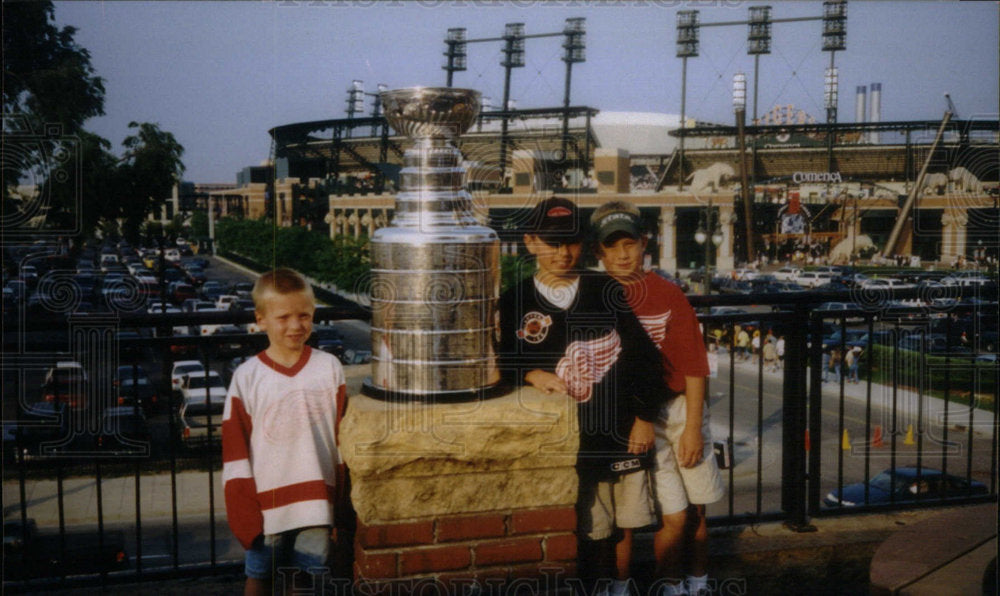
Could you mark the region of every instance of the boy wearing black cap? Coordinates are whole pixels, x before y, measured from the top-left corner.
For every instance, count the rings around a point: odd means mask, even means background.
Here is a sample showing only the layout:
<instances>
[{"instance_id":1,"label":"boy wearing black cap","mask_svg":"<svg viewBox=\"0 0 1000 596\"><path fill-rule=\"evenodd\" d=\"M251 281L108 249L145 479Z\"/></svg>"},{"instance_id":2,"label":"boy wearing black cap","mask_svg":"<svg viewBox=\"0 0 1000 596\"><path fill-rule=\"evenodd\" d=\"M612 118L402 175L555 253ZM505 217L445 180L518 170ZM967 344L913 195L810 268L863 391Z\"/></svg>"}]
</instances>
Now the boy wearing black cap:
<instances>
[{"instance_id":1,"label":"boy wearing black cap","mask_svg":"<svg viewBox=\"0 0 1000 596\"><path fill-rule=\"evenodd\" d=\"M705 378L709 372L703 337L693 309L681 289L652 272L642 271L646 239L642 231L639 210L628 202L616 201L600 206L590 218L596 241L595 252L609 274L623 284L630 305L661 353L668 399L656 424L656 466L653 473L655 498L662 517L662 525L654 539L658 575L662 578L679 578L681 552L689 553L691 562L687 581L660 579L658 595L709 594L707 579L708 536L704 505L723 497L724 488L713 452L707 410L704 406Z\"/></svg>"},{"instance_id":2,"label":"boy wearing black cap","mask_svg":"<svg viewBox=\"0 0 1000 596\"><path fill-rule=\"evenodd\" d=\"M526 248L537 260L537 271L501 296L500 366L506 381L513 385L531 385L544 392L568 394L578 402L580 444L577 465L580 478L578 505L579 534L591 541L606 541L621 527L621 538L614 544L616 581L610 586L613 594L627 594L633 528L647 526L654 520L646 470L652 463L650 457L654 439L651 425L660 409L664 392L659 354L623 298L623 288L606 274L578 270L584 233L575 203L555 196L537 204L522 235ZM601 553L603 542L583 542L580 557L586 559L588 550L595 551L596 562L581 563L581 570L596 571L599 578L609 570L608 552ZM645 425L634 424L641 419L648 421Z\"/></svg>"}]
</instances>

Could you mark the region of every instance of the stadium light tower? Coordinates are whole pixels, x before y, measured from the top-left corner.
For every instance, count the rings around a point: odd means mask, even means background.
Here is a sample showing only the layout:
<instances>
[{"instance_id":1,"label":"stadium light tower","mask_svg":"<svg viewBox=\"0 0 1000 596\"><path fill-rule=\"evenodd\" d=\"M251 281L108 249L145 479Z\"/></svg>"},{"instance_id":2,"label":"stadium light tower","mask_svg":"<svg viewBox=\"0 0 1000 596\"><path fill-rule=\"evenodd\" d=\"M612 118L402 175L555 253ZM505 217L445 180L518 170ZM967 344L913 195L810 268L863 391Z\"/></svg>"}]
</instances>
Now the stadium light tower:
<instances>
[{"instance_id":1,"label":"stadium light tower","mask_svg":"<svg viewBox=\"0 0 1000 596\"><path fill-rule=\"evenodd\" d=\"M351 85L347 89L348 95L346 112L349 119L353 119L356 114L363 113L364 109L364 84L362 80L353 80ZM351 137L351 128L347 127L347 137Z\"/></svg>"},{"instance_id":2,"label":"stadium light tower","mask_svg":"<svg viewBox=\"0 0 1000 596\"><path fill-rule=\"evenodd\" d=\"M453 83L453 76L454 72L463 71L467 70L467 53L466 28L449 28L447 34L445 41L447 48L444 54L447 58L447 62L441 67L447 71L447 87L452 87Z\"/></svg>"},{"instance_id":3,"label":"stadium light tower","mask_svg":"<svg viewBox=\"0 0 1000 596\"><path fill-rule=\"evenodd\" d=\"M569 133L569 113L572 64L585 62L585 18L567 18L563 32L566 38L563 44L564 52L562 59L566 64L566 74L565 78L562 147L562 156L565 161L567 155L567 145Z\"/></svg>"},{"instance_id":4,"label":"stadium light tower","mask_svg":"<svg viewBox=\"0 0 1000 596\"><path fill-rule=\"evenodd\" d=\"M747 254L747 264L753 260L752 205L753 189L749 186L746 162L745 125L746 93L746 77L744 73L738 71L733 78L733 106L736 119L741 185L741 200L743 204L746 236L745 242Z\"/></svg>"},{"instance_id":5,"label":"stadium light tower","mask_svg":"<svg viewBox=\"0 0 1000 596\"><path fill-rule=\"evenodd\" d=\"M524 23L507 23L502 38L505 42L504 51L504 58L500 63L505 69L504 93L502 108L503 109L499 169L501 184L505 182L507 143L508 145L508 125L510 106L510 82L512 68L525 67L525 32Z\"/></svg>"},{"instance_id":6,"label":"stadium light tower","mask_svg":"<svg viewBox=\"0 0 1000 596\"><path fill-rule=\"evenodd\" d=\"M686 125L686 83L687 61L688 57L697 57L699 48L699 12L694 10L677 11L676 22L676 56L682 59L681 120L680 124L681 132L679 146L679 179L678 189L682 191L684 183L684 154L685 138L683 129Z\"/></svg>"},{"instance_id":7,"label":"stadium light tower","mask_svg":"<svg viewBox=\"0 0 1000 596\"><path fill-rule=\"evenodd\" d=\"M827 112L827 121L832 124L837 121L837 71L835 65L835 52L846 49L846 28L847 6L846 0L828 0L823 3L823 13L822 50L830 53L830 65L826 71L825 82L825 105Z\"/></svg>"}]
</instances>

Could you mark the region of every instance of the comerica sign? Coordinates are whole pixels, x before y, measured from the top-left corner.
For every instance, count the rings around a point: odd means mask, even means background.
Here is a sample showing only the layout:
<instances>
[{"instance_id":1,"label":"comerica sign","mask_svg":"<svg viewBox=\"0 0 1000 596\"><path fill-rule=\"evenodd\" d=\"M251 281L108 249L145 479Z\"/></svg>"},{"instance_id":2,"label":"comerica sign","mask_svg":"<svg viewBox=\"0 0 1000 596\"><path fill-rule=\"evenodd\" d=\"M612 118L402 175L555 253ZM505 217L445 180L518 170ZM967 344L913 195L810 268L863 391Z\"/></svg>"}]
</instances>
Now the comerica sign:
<instances>
[{"instance_id":1,"label":"comerica sign","mask_svg":"<svg viewBox=\"0 0 1000 596\"><path fill-rule=\"evenodd\" d=\"M793 182L797 184L812 182L821 182L842 183L842 180L840 172L795 172L792 177Z\"/></svg>"}]
</instances>

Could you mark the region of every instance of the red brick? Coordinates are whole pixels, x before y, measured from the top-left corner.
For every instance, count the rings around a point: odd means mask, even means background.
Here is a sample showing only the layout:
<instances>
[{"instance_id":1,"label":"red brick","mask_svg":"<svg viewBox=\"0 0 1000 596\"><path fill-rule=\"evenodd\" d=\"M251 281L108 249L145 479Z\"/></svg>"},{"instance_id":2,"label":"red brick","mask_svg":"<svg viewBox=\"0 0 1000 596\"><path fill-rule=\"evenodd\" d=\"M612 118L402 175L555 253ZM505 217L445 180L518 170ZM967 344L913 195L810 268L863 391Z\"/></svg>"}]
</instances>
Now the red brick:
<instances>
[{"instance_id":1,"label":"red brick","mask_svg":"<svg viewBox=\"0 0 1000 596\"><path fill-rule=\"evenodd\" d=\"M575 560L577 556L577 537L573 534L563 534L559 535L549 536L545 538L545 561L566 561Z\"/></svg>"},{"instance_id":2,"label":"red brick","mask_svg":"<svg viewBox=\"0 0 1000 596\"><path fill-rule=\"evenodd\" d=\"M542 557L541 541L537 538L509 540L497 542L485 542L475 546L476 560L476 566L506 563L540 561Z\"/></svg>"},{"instance_id":3,"label":"red brick","mask_svg":"<svg viewBox=\"0 0 1000 596\"><path fill-rule=\"evenodd\" d=\"M385 553L371 554L367 553L362 549L357 549L355 556L355 573L357 577L364 578L391 578L397 576L397 558L395 553Z\"/></svg>"},{"instance_id":4,"label":"red brick","mask_svg":"<svg viewBox=\"0 0 1000 596\"><path fill-rule=\"evenodd\" d=\"M475 593L474 589L477 585L481 587L485 585L470 569L462 572L437 574L438 585L441 587L441 591L436 593L451 594L468 594ZM428 591L427 594L432 593Z\"/></svg>"},{"instance_id":5,"label":"red brick","mask_svg":"<svg viewBox=\"0 0 1000 596\"><path fill-rule=\"evenodd\" d=\"M571 507L563 508L528 510L514 512L511 517L511 534L519 534L540 533L558 531L575 531L577 523L575 510Z\"/></svg>"},{"instance_id":6,"label":"red brick","mask_svg":"<svg viewBox=\"0 0 1000 596\"><path fill-rule=\"evenodd\" d=\"M440 571L449 571L467 568L471 563L471 554L468 546L448 546L408 550L400 554L402 575L410 575Z\"/></svg>"},{"instance_id":7,"label":"red brick","mask_svg":"<svg viewBox=\"0 0 1000 596\"><path fill-rule=\"evenodd\" d=\"M498 514L486 515L441 518L437 522L437 541L441 542L505 536L506 531L505 516Z\"/></svg>"},{"instance_id":8,"label":"red brick","mask_svg":"<svg viewBox=\"0 0 1000 596\"><path fill-rule=\"evenodd\" d=\"M400 546L432 544L434 539L433 521L422 522L391 524L368 526L360 525L357 530L357 542L367 548L378 548Z\"/></svg>"}]
</instances>

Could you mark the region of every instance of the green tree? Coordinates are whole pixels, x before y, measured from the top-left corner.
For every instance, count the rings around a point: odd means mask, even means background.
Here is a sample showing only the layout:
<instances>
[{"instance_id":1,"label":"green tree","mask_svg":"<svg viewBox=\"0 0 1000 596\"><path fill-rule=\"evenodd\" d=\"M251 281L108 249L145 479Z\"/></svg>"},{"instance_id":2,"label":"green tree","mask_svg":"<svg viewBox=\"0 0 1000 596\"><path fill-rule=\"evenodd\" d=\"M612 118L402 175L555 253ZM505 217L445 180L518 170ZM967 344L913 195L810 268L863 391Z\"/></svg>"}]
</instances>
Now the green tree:
<instances>
[{"instance_id":1,"label":"green tree","mask_svg":"<svg viewBox=\"0 0 1000 596\"><path fill-rule=\"evenodd\" d=\"M173 186L180 181L185 168L181 159L184 149L170 132L162 131L157 124L130 122L129 129L136 129L136 133L125 138L123 143L126 153L119 167L121 178L123 182L119 199L121 210L120 217L124 218L123 235L132 242L139 240L139 226L148 214L163 204L172 191Z\"/></svg>"},{"instance_id":2,"label":"green tree","mask_svg":"<svg viewBox=\"0 0 1000 596\"><path fill-rule=\"evenodd\" d=\"M12 190L28 176L43 183L55 166L53 156L68 152L75 158L75 152L84 148L75 143L86 119L104 114L104 84L91 65L89 52L74 42L76 29L72 27L57 28L54 24L54 8L51 1L33 2L3 2L0 6L2 14L3 77L2 84L4 152L3 187L3 207L5 213L12 213L22 205L12 199ZM79 204L79 196L59 196L54 206L62 209L64 218L66 206Z\"/></svg>"}]
</instances>

